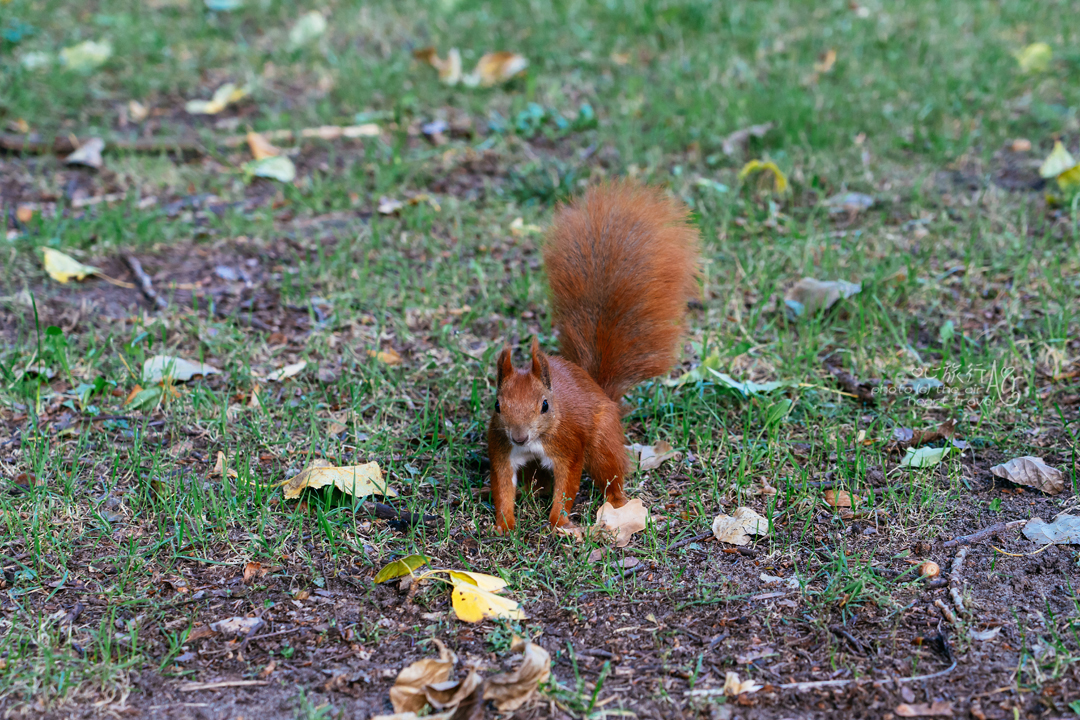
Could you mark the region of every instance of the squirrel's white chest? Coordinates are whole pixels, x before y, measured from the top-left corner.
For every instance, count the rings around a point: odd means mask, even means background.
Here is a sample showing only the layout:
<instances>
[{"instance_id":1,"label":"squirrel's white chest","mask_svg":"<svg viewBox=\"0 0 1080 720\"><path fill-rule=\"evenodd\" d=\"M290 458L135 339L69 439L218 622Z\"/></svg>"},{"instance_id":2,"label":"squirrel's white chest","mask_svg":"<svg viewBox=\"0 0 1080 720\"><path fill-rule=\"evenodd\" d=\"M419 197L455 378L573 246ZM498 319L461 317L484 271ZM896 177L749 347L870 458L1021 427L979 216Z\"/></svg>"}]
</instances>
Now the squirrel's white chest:
<instances>
[{"instance_id":1,"label":"squirrel's white chest","mask_svg":"<svg viewBox=\"0 0 1080 720\"><path fill-rule=\"evenodd\" d=\"M513 481L516 488L518 482L517 473L518 469L530 462L537 461L544 467L550 470L553 470L553 462L545 452L541 441L534 441L523 445L511 445L510 460L513 471Z\"/></svg>"}]
</instances>

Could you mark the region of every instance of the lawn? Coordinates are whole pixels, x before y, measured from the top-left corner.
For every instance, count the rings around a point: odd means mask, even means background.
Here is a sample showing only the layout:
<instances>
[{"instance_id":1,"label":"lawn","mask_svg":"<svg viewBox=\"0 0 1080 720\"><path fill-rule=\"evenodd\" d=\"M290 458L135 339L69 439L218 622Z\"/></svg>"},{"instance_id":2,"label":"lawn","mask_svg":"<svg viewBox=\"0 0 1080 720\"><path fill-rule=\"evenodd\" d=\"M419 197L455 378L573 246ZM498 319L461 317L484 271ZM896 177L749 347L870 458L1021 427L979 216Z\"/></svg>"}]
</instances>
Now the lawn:
<instances>
[{"instance_id":1,"label":"lawn","mask_svg":"<svg viewBox=\"0 0 1080 720\"><path fill-rule=\"evenodd\" d=\"M439 655L436 639L485 679L522 664L514 637L527 638L550 655L551 675L514 718L1069 717L1080 715L1080 544L1029 540L1023 520L1079 514L1080 348L1080 195L1039 171L1057 143L1080 158L1080 10L1074 3L1007 0L800 3L609 0L605 2L337 1L304 7L276 0L0 1L0 193L5 221L0 286L0 708L5 717L361 718L393 712L389 692L403 666ZM625 548L551 532L546 498L520 497L517 531L497 537L487 489L486 427L494 402L495 354L508 341L524 363L532 336L556 353L540 249L555 205L602 180L628 176L660 186L689 205L703 241L703 303L693 305L679 367L628 394L627 442L671 445L677 455L627 480L653 517ZM429 566L496 575L526 617L462 622L440 580L374 582L380 568L417 553ZM397 497L360 498L326 487L288 498L280 485L316 461L347 467L375 461ZM455 47L467 74L488 51L520 53L528 67L491 87L443 83L423 51L432 46L441 60ZM768 531L742 547L713 538L713 519L743 506L768 519ZM1030 455L1061 472L1061 487L1041 491L994 467ZM296 171L289 181L260 176L247 133L268 137ZM187 381L144 377L144 363L161 354L213 366ZM44 269L46 248L98 269L62 284ZM801 279L858 284L818 310ZM590 527L604 498L585 482L573 518ZM241 90L216 114L188 112L228 82ZM105 141L100 168L64 162L94 137ZM475 702L454 718L498 717L496 708ZM759 687L724 691L731 672ZM953 540L1001 523L1013 523L967 542ZM942 572L921 578L927 560Z\"/></svg>"}]
</instances>

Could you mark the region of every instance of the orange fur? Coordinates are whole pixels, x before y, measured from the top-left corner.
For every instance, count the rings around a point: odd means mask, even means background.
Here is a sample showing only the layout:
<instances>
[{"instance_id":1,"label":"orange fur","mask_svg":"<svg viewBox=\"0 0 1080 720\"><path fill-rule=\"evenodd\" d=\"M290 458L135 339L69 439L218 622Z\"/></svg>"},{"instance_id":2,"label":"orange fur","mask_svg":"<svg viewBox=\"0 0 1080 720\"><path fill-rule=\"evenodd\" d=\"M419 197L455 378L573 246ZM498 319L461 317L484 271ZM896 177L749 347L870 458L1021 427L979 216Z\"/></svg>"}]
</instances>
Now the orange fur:
<instances>
[{"instance_id":1,"label":"orange fur","mask_svg":"<svg viewBox=\"0 0 1080 720\"><path fill-rule=\"evenodd\" d=\"M492 415L488 436L492 491L496 513L496 529L501 533L514 529L515 473L532 479L541 468L553 475L554 499L549 521L554 527L567 524L583 471L589 474L616 508L628 502L623 487L629 468L619 402L629 387L670 371L682 331L688 300L698 297L698 231L687 222L687 207L656 189L624 181L592 188L577 202L558 208L544 251L554 311L554 323L561 337L562 357L544 355L534 337L530 368L514 369L508 345L499 355L497 411Z\"/></svg>"}]
</instances>

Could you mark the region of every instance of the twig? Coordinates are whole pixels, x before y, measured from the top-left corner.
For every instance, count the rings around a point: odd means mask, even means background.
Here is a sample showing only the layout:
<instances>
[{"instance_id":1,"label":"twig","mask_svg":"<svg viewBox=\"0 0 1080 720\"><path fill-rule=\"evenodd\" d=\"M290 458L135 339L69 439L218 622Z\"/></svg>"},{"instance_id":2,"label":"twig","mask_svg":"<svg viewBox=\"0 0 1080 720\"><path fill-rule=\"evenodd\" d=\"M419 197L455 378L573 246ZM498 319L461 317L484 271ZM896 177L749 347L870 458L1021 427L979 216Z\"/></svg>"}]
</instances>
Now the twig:
<instances>
[{"instance_id":1,"label":"twig","mask_svg":"<svg viewBox=\"0 0 1080 720\"><path fill-rule=\"evenodd\" d=\"M957 612L962 614L966 612L963 602L961 590L961 573L969 547L963 546L956 554L951 565L949 582L950 586L950 594L954 606Z\"/></svg>"},{"instance_id":2,"label":"twig","mask_svg":"<svg viewBox=\"0 0 1080 720\"><path fill-rule=\"evenodd\" d=\"M638 564L623 571L619 576L624 579L638 572L647 568L651 569L655 566L651 563L639 562Z\"/></svg>"},{"instance_id":3,"label":"twig","mask_svg":"<svg viewBox=\"0 0 1080 720\"><path fill-rule=\"evenodd\" d=\"M710 530L674 543L668 546L666 552L670 552L695 542L706 540L714 537L714 533Z\"/></svg>"},{"instance_id":4,"label":"twig","mask_svg":"<svg viewBox=\"0 0 1080 720\"><path fill-rule=\"evenodd\" d=\"M792 689L800 691L825 687L841 687L851 684L863 685L869 683L879 683L886 684L890 682L897 684L901 684L926 681L947 675L955 669L957 665L955 659L952 664L944 670L934 673L917 676L901 678L887 678L883 680L878 680L871 678L851 678L839 680L831 680L788 683L776 686L781 689Z\"/></svg>"},{"instance_id":5,"label":"twig","mask_svg":"<svg viewBox=\"0 0 1080 720\"><path fill-rule=\"evenodd\" d=\"M130 268L138 281L139 287L144 296L153 303L159 310L167 308L167 301L158 295L153 288L151 279L144 271L139 260L132 255L124 253L123 258Z\"/></svg>"},{"instance_id":6,"label":"twig","mask_svg":"<svg viewBox=\"0 0 1080 720\"><path fill-rule=\"evenodd\" d=\"M437 516L430 515L397 510L391 506L383 503L371 501L367 501L364 506L373 509L376 517L380 519L399 521L407 524L413 526L420 524L433 523L439 520Z\"/></svg>"},{"instance_id":7,"label":"twig","mask_svg":"<svg viewBox=\"0 0 1080 720\"><path fill-rule=\"evenodd\" d=\"M270 681L258 680L233 680L231 681L226 681L203 683L189 683L179 686L178 690L181 692L190 692L237 687L260 686L268 685Z\"/></svg>"},{"instance_id":8,"label":"twig","mask_svg":"<svg viewBox=\"0 0 1080 720\"><path fill-rule=\"evenodd\" d=\"M1030 553L1009 553L995 546L991 546L993 550L1003 555L1014 557L1029 557L1038 554L1055 545L1055 543L1050 543Z\"/></svg>"},{"instance_id":9,"label":"twig","mask_svg":"<svg viewBox=\"0 0 1080 720\"><path fill-rule=\"evenodd\" d=\"M942 547L949 548L959 545L970 545L981 541L989 537L1008 530L1025 525L1028 520L1016 520L1012 521L998 523L966 536L959 536L951 540L944 543Z\"/></svg>"},{"instance_id":10,"label":"twig","mask_svg":"<svg viewBox=\"0 0 1080 720\"><path fill-rule=\"evenodd\" d=\"M959 626L958 620L956 616L948 606L939 598L934 601L934 605L939 608L939 609L946 620L955 627Z\"/></svg>"}]
</instances>

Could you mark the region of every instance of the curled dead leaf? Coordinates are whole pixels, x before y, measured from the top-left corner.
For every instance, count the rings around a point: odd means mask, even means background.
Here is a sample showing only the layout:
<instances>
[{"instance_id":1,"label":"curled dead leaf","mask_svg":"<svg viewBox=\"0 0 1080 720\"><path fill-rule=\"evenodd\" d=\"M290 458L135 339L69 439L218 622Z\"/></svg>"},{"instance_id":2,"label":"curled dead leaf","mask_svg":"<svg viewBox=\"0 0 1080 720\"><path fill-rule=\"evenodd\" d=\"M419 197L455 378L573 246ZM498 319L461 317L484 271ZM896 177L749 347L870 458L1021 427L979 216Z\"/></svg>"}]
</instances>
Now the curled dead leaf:
<instances>
[{"instance_id":1,"label":"curled dead leaf","mask_svg":"<svg viewBox=\"0 0 1080 720\"><path fill-rule=\"evenodd\" d=\"M282 483L286 499L298 498L304 489L316 489L331 485L343 492L357 498L365 497L374 494L390 497L396 497L398 493L385 482L379 463L371 462L355 466L335 467L323 460L315 460L298 475Z\"/></svg>"},{"instance_id":2,"label":"curled dead leaf","mask_svg":"<svg viewBox=\"0 0 1080 720\"><path fill-rule=\"evenodd\" d=\"M785 293L785 303L794 315L812 317L822 310L827 310L837 303L840 299L846 299L860 292L861 284L844 281L822 281L807 277L799 281Z\"/></svg>"},{"instance_id":3,"label":"curled dead leaf","mask_svg":"<svg viewBox=\"0 0 1080 720\"><path fill-rule=\"evenodd\" d=\"M249 584L254 580L265 575L268 571L258 562L253 561L245 564L243 575L243 580L244 584Z\"/></svg>"},{"instance_id":4,"label":"curled dead leaf","mask_svg":"<svg viewBox=\"0 0 1080 720\"><path fill-rule=\"evenodd\" d=\"M446 682L457 660L456 655L437 639L433 640L439 651L439 659L427 658L414 662L400 671L390 692L390 699L395 711L399 713L420 711L427 705L428 701L424 688L428 685L434 685Z\"/></svg>"},{"instance_id":5,"label":"curled dead leaf","mask_svg":"<svg viewBox=\"0 0 1080 720\"><path fill-rule=\"evenodd\" d=\"M274 157L281 154L281 150L273 145L270 141L260 134L255 132L248 132L246 138L250 150L253 156L256 160L261 160L270 157Z\"/></svg>"},{"instance_id":6,"label":"curled dead leaf","mask_svg":"<svg viewBox=\"0 0 1080 720\"><path fill-rule=\"evenodd\" d=\"M737 673L729 671L725 675L724 693L731 697L735 697L745 693L753 693L761 689L763 686L750 679L741 682Z\"/></svg>"},{"instance_id":7,"label":"curled dead leaf","mask_svg":"<svg viewBox=\"0 0 1080 720\"><path fill-rule=\"evenodd\" d=\"M525 70L528 65L528 60L520 54L506 51L486 53L481 57L472 73L463 77L462 81L466 86L473 87L478 85L482 87L491 87L508 81Z\"/></svg>"},{"instance_id":8,"label":"curled dead leaf","mask_svg":"<svg viewBox=\"0 0 1080 720\"><path fill-rule=\"evenodd\" d=\"M738 507L731 516L720 514L713 520L712 529L715 537L722 542L740 546L749 544L752 535L764 535L768 533L769 521L749 507Z\"/></svg>"},{"instance_id":9,"label":"curled dead leaf","mask_svg":"<svg viewBox=\"0 0 1080 720\"><path fill-rule=\"evenodd\" d=\"M551 661L549 653L537 644L526 641L522 641L513 645L514 652L522 652L522 663L514 672L495 675L487 680L483 693L484 699L493 701L499 712L512 712L536 697L538 686L549 678Z\"/></svg>"},{"instance_id":10,"label":"curled dead leaf","mask_svg":"<svg viewBox=\"0 0 1080 720\"><path fill-rule=\"evenodd\" d=\"M225 477L226 475L231 478L235 478L239 476L236 470L232 468L227 468L227 461L224 452L218 450L216 457L215 467L210 472L210 477Z\"/></svg>"},{"instance_id":11,"label":"curled dead leaf","mask_svg":"<svg viewBox=\"0 0 1080 720\"><path fill-rule=\"evenodd\" d=\"M660 441L651 446L635 443L626 447L632 458L637 465L639 470L648 470L657 468L666 460L677 457L680 453L673 449L671 445L665 441Z\"/></svg>"},{"instance_id":12,"label":"curled dead leaf","mask_svg":"<svg viewBox=\"0 0 1080 720\"><path fill-rule=\"evenodd\" d=\"M372 357L385 364L392 366L400 365L402 361L401 357L396 351L391 348L391 349L384 351L367 350L369 357Z\"/></svg>"},{"instance_id":13,"label":"curled dead leaf","mask_svg":"<svg viewBox=\"0 0 1080 720\"><path fill-rule=\"evenodd\" d=\"M825 491L823 495L826 503L833 507L841 507L846 508L857 507L862 501L861 497L846 491L838 491L830 489Z\"/></svg>"},{"instance_id":14,"label":"curled dead leaf","mask_svg":"<svg viewBox=\"0 0 1080 720\"><path fill-rule=\"evenodd\" d=\"M1032 456L1023 456L995 466L990 469L992 474L1016 484L1034 488L1051 495L1060 494L1064 489L1064 476L1062 471L1047 465L1041 458Z\"/></svg>"}]
</instances>

